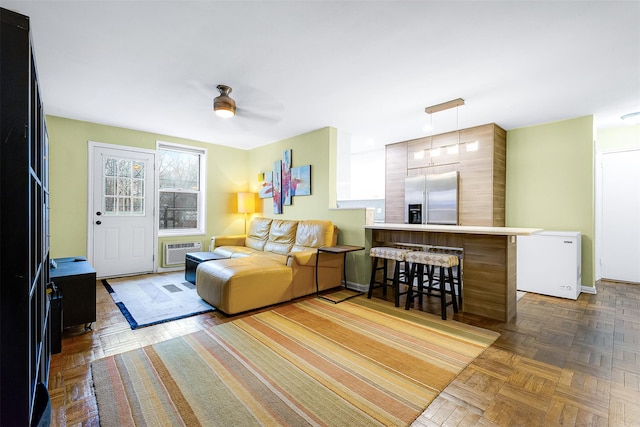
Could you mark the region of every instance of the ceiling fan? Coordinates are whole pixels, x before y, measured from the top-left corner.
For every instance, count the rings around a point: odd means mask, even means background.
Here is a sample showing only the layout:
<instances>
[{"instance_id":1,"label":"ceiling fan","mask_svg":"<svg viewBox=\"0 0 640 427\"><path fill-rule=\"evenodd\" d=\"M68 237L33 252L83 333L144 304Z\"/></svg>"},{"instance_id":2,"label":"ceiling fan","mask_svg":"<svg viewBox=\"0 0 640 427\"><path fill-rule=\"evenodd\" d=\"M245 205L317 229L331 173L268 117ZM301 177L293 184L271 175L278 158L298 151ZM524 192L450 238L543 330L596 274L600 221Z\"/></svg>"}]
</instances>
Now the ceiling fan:
<instances>
[{"instance_id":1,"label":"ceiling fan","mask_svg":"<svg viewBox=\"0 0 640 427\"><path fill-rule=\"evenodd\" d=\"M213 99L213 109L216 116L226 119L234 118L233 121L240 120L246 126L260 122L264 125L269 125L277 123L282 120L283 113L284 109L282 103L277 100L275 96L246 85L240 87L238 91L238 101L240 108L236 104L236 100L230 96L233 90L230 86L222 84L216 85L219 95ZM207 88L203 85L199 85L204 92Z\"/></svg>"}]
</instances>

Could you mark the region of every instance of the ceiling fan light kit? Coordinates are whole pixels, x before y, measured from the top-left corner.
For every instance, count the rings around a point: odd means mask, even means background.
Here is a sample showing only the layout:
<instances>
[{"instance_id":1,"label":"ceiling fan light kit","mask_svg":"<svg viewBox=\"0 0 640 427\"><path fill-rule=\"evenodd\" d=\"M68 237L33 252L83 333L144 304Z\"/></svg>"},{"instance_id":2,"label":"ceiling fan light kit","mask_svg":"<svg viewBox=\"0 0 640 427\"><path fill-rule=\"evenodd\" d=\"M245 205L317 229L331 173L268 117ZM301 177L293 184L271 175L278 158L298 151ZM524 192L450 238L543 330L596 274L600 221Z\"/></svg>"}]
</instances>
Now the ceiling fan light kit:
<instances>
[{"instance_id":1,"label":"ceiling fan light kit","mask_svg":"<svg viewBox=\"0 0 640 427\"><path fill-rule=\"evenodd\" d=\"M218 97L214 98L213 107L214 111L216 115L222 118L230 118L235 116L236 112L236 104L234 100L229 96L232 90L229 86L223 85L218 85L217 88L221 94Z\"/></svg>"}]
</instances>

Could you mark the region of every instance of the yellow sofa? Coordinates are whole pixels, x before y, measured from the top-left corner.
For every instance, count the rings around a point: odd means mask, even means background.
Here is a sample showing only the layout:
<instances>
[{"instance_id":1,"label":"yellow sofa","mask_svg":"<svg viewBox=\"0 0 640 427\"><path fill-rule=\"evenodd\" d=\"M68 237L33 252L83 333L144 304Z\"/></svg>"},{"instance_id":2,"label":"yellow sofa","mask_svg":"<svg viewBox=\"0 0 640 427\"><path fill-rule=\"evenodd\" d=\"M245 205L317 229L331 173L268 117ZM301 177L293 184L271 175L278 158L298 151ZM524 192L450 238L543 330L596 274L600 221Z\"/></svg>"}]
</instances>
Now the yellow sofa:
<instances>
[{"instance_id":1,"label":"yellow sofa","mask_svg":"<svg viewBox=\"0 0 640 427\"><path fill-rule=\"evenodd\" d=\"M283 302L316 292L315 271L317 248L323 246L331 246L337 243L338 229L330 221L316 220L283 220L264 218L254 218L251 222L247 235L225 236L214 236L211 240L210 251L227 258L199 263L196 272L196 286L199 296L213 306L227 314L234 314ZM319 259L318 270L318 282L320 291L340 286L343 273L343 256L323 253Z\"/></svg>"}]
</instances>

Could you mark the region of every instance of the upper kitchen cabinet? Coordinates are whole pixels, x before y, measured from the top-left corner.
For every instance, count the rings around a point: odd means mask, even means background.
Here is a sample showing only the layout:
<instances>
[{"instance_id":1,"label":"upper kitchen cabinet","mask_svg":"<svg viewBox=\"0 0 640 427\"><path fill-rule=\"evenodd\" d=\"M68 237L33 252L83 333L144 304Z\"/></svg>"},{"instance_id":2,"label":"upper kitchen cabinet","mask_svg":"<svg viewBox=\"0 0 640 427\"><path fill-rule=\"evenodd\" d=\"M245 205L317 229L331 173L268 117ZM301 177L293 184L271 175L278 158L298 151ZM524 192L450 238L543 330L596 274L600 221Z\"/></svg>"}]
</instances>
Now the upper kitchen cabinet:
<instances>
[{"instance_id":1,"label":"upper kitchen cabinet","mask_svg":"<svg viewBox=\"0 0 640 427\"><path fill-rule=\"evenodd\" d=\"M506 132L494 123L475 127L388 145L386 149L386 160L385 221L389 223L404 223L404 177L411 176L435 174L459 171L459 208L458 215L460 225L489 226L504 226L505 220L506 140Z\"/></svg>"},{"instance_id":2,"label":"upper kitchen cabinet","mask_svg":"<svg viewBox=\"0 0 640 427\"><path fill-rule=\"evenodd\" d=\"M408 170L423 168L428 168L436 166L449 165L457 164L459 161L459 132L448 132L450 133L441 134L412 140L407 142L407 147L408 155L407 162ZM420 173L428 173L426 170ZM448 168L454 171L455 168Z\"/></svg>"}]
</instances>

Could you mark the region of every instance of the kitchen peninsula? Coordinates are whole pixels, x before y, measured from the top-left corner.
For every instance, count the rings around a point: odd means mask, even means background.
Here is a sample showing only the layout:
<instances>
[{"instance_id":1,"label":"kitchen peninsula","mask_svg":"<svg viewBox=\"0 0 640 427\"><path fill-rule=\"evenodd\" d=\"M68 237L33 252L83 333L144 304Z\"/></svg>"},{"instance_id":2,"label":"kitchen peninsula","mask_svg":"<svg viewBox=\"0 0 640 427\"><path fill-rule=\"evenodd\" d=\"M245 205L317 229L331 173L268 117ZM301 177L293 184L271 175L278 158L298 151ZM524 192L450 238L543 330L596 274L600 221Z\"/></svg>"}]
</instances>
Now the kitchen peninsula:
<instances>
[{"instance_id":1,"label":"kitchen peninsula","mask_svg":"<svg viewBox=\"0 0 640 427\"><path fill-rule=\"evenodd\" d=\"M380 223L365 226L367 238L373 247L391 244L409 244L451 247L463 249L463 312L470 313L502 321L509 321L516 313L516 236L532 234L543 230L531 228L437 225Z\"/></svg>"}]
</instances>

